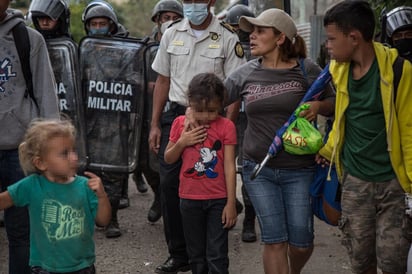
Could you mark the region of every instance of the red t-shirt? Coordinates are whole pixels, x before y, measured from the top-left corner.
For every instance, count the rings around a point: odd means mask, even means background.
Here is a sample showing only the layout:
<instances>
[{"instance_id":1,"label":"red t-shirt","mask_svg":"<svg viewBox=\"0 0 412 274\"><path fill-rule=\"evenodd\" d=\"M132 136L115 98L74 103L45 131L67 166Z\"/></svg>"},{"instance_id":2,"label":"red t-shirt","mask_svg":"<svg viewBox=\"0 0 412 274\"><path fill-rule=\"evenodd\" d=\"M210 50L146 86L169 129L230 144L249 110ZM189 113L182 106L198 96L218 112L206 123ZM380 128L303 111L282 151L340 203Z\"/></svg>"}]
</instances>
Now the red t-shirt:
<instances>
[{"instance_id":1,"label":"red t-shirt","mask_svg":"<svg viewBox=\"0 0 412 274\"><path fill-rule=\"evenodd\" d=\"M227 197L227 193L224 172L224 145L235 145L237 140L236 137L236 129L234 123L230 120L220 116L211 123L207 133L207 138L202 144L198 144L185 148L182 154L182 167L180 173L179 198L198 200L218 199ZM179 116L174 121L170 133L170 141L176 143L180 137L184 126L185 116Z\"/></svg>"}]
</instances>

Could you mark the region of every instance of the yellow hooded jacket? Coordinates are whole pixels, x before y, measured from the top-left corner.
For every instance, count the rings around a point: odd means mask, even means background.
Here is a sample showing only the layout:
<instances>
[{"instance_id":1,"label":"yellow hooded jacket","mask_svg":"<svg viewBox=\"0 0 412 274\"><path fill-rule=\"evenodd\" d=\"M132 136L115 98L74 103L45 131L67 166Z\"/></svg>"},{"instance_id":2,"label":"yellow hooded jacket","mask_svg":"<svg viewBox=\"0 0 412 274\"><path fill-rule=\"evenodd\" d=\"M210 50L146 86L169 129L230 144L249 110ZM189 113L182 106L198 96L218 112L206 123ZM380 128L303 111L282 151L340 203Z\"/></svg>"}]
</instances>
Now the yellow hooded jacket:
<instances>
[{"instance_id":1,"label":"yellow hooded jacket","mask_svg":"<svg viewBox=\"0 0 412 274\"><path fill-rule=\"evenodd\" d=\"M396 98L396 102L394 102L393 69L393 64L398 54L396 50L388 48L379 43L374 42L374 47L379 69L380 77L380 87L384 113L387 138L387 148L393 168L401 185L405 192L412 193L412 64L406 61L404 62L402 76L397 89ZM335 120L327 142L319 152L323 157L336 164L338 176L341 182L343 171L341 156L345 133L345 112L349 102L348 90L347 88L350 63L339 63L333 60L330 65L330 70L336 90Z\"/></svg>"}]
</instances>

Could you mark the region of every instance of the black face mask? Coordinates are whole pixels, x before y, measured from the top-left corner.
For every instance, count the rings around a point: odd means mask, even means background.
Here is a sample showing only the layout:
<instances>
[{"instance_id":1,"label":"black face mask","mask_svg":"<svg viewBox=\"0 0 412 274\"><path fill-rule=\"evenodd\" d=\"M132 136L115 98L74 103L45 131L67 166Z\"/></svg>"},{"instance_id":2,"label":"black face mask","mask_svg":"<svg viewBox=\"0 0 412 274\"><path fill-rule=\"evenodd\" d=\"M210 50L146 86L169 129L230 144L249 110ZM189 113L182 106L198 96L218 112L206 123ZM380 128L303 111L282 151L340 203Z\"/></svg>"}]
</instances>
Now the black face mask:
<instances>
[{"instance_id":1,"label":"black face mask","mask_svg":"<svg viewBox=\"0 0 412 274\"><path fill-rule=\"evenodd\" d=\"M401 39L394 42L394 46L398 51L400 56L401 56L409 60L412 60L412 39L410 38L404 38L406 39Z\"/></svg>"},{"instance_id":2,"label":"black face mask","mask_svg":"<svg viewBox=\"0 0 412 274\"><path fill-rule=\"evenodd\" d=\"M237 32L239 39L240 42L249 42L249 33L243 31L239 29L238 31L237 29Z\"/></svg>"}]
</instances>

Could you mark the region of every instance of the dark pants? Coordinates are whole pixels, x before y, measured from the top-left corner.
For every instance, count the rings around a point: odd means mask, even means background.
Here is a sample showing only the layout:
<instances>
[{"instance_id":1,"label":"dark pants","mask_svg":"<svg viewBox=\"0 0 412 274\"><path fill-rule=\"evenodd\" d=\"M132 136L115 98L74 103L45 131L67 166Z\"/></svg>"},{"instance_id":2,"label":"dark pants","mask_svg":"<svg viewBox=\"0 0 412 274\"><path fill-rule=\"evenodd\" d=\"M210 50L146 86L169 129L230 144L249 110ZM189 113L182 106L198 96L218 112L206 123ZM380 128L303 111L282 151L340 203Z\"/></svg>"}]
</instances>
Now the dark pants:
<instances>
[{"instance_id":1,"label":"dark pants","mask_svg":"<svg viewBox=\"0 0 412 274\"><path fill-rule=\"evenodd\" d=\"M17 207L13 206L5 210L4 219L9 245L9 274L30 274L29 259L30 233L29 226L29 216L27 207ZM6 191L7 187L15 183L25 177L19 163L18 153L17 148L13 150L0 150L0 180L2 191Z\"/></svg>"},{"instance_id":2,"label":"dark pants","mask_svg":"<svg viewBox=\"0 0 412 274\"><path fill-rule=\"evenodd\" d=\"M148 183L154 192L157 192L159 187L160 182L160 178L158 170L159 170L159 163L157 158L154 152L149 150L149 145L148 140L149 136L150 126L148 126L148 122L144 120L142 128L142 133L140 143L139 159L139 163L136 168L134 173L137 180L143 173Z\"/></svg>"},{"instance_id":3,"label":"dark pants","mask_svg":"<svg viewBox=\"0 0 412 274\"><path fill-rule=\"evenodd\" d=\"M176 105L168 111L162 114L161 125L161 142L158 156L160 165L160 192L162 213L166 240L170 257L177 259L175 260L187 261L188 259L186 248L186 244L184 236L180 210L180 200L178 195L179 181L179 174L181 166L181 160L173 164L167 164L164 160L164 153L169 140L171 124L176 117L185 113L185 108L181 106Z\"/></svg>"},{"instance_id":4,"label":"dark pants","mask_svg":"<svg viewBox=\"0 0 412 274\"><path fill-rule=\"evenodd\" d=\"M187 250L189 257L189 261L193 274L223 274L228 273L229 262L228 255L228 230L223 228L221 216L227 200L225 199L203 200L195 200L181 199L180 205L185 237L187 245Z\"/></svg>"}]
</instances>

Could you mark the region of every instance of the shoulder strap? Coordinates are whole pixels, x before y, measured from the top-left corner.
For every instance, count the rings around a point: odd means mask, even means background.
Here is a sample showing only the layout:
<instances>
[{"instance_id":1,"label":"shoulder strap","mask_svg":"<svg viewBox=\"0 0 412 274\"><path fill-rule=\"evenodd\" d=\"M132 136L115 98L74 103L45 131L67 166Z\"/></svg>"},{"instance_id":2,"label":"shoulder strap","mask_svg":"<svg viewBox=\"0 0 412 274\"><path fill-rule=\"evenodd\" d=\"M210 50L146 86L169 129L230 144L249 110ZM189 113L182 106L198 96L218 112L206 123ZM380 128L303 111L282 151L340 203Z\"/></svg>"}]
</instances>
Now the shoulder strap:
<instances>
[{"instance_id":1,"label":"shoulder strap","mask_svg":"<svg viewBox=\"0 0 412 274\"><path fill-rule=\"evenodd\" d=\"M401 78L402 76L404 60L405 59L399 56L398 56L393 64L393 69L394 77L393 81L394 91L394 100L396 103L396 98L398 86Z\"/></svg>"},{"instance_id":2,"label":"shoulder strap","mask_svg":"<svg viewBox=\"0 0 412 274\"><path fill-rule=\"evenodd\" d=\"M27 28L25 24L21 22L14 27L12 31L13 31L13 35L15 43L21 64L23 74L26 82L26 86L25 97L30 96L36 105L37 107L37 103L34 97L33 88L32 75L30 67L30 42Z\"/></svg>"},{"instance_id":3,"label":"shoulder strap","mask_svg":"<svg viewBox=\"0 0 412 274\"><path fill-rule=\"evenodd\" d=\"M304 77L307 81L307 73L305 67L305 63L304 65L305 58L299 58L299 61L300 67L302 71Z\"/></svg>"}]
</instances>

